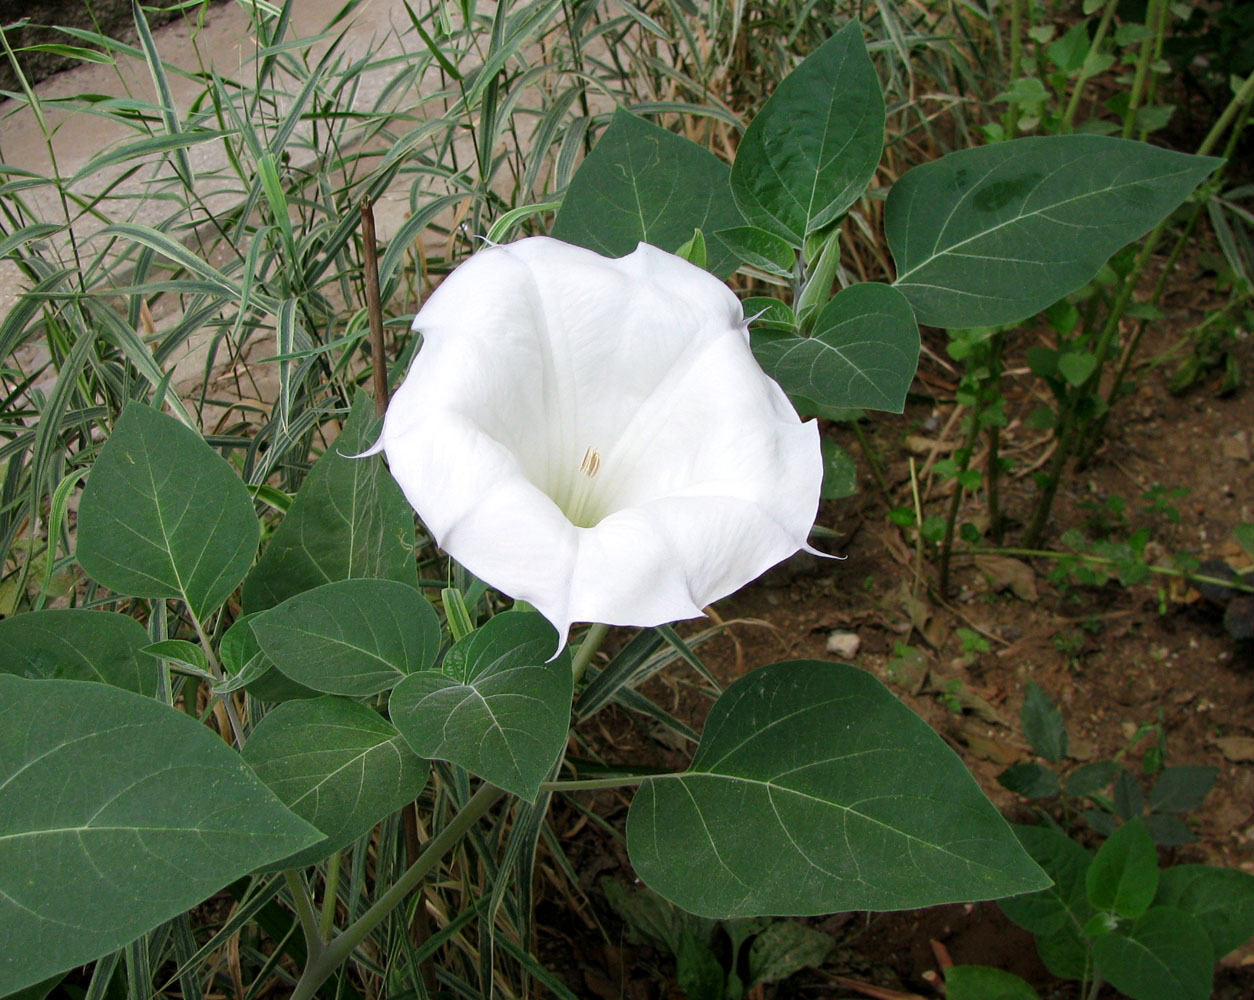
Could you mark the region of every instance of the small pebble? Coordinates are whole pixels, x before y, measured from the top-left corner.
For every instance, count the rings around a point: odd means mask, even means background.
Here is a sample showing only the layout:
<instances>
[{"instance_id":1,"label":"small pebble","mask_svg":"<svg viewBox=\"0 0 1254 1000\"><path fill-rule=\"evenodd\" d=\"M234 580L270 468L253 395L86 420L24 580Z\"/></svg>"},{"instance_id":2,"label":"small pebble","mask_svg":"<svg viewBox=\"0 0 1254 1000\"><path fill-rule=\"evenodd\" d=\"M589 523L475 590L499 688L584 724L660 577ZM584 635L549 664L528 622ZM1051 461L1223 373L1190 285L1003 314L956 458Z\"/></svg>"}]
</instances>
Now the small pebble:
<instances>
[{"instance_id":1,"label":"small pebble","mask_svg":"<svg viewBox=\"0 0 1254 1000\"><path fill-rule=\"evenodd\" d=\"M857 634L849 632L834 631L829 634L826 643L827 652L841 657L850 658L855 657L861 647L861 639Z\"/></svg>"}]
</instances>

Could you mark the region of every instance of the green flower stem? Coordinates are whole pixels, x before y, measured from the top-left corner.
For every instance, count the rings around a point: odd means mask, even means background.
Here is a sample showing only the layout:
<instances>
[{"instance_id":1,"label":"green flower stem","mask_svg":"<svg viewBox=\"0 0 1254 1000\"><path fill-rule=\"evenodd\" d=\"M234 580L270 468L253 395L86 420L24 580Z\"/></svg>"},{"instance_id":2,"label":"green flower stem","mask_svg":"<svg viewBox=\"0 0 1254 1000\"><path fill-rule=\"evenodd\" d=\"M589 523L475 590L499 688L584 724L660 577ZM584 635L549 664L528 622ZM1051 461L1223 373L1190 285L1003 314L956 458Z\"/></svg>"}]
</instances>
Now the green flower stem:
<instances>
[{"instance_id":1,"label":"green flower stem","mask_svg":"<svg viewBox=\"0 0 1254 1000\"><path fill-rule=\"evenodd\" d=\"M466 804L435 837L429 840L415 862L365 913L324 946L318 938L316 924L311 925L316 947L310 949L310 957L290 1000L313 1000L319 987L346 961L357 947L421 882L438 863L506 792L485 781Z\"/></svg>"},{"instance_id":2,"label":"green flower stem","mask_svg":"<svg viewBox=\"0 0 1254 1000\"><path fill-rule=\"evenodd\" d=\"M635 786L644 781L647 775L624 775L622 776L562 781L542 782L538 790L543 793L561 793L575 791L605 788Z\"/></svg>"},{"instance_id":3,"label":"green flower stem","mask_svg":"<svg viewBox=\"0 0 1254 1000\"><path fill-rule=\"evenodd\" d=\"M1088 70L1088 59L1084 65L1076 82L1060 125L1060 135L1072 132L1074 118L1087 81L1092 77ZM1119 0L1108 0L1102 12L1102 16L1094 35L1089 53L1097 54L1108 31Z\"/></svg>"},{"instance_id":4,"label":"green flower stem","mask_svg":"<svg viewBox=\"0 0 1254 1000\"><path fill-rule=\"evenodd\" d=\"M342 854L338 850L331 855L328 863L324 886L322 908L319 932L320 939L324 941L329 940L333 931L337 900L338 883L341 867Z\"/></svg>"},{"instance_id":5,"label":"green flower stem","mask_svg":"<svg viewBox=\"0 0 1254 1000\"><path fill-rule=\"evenodd\" d=\"M572 662L572 672L574 684L578 685L582 679L589 663L609 631L609 626L601 623L594 623L589 628L574 655Z\"/></svg>"}]
</instances>

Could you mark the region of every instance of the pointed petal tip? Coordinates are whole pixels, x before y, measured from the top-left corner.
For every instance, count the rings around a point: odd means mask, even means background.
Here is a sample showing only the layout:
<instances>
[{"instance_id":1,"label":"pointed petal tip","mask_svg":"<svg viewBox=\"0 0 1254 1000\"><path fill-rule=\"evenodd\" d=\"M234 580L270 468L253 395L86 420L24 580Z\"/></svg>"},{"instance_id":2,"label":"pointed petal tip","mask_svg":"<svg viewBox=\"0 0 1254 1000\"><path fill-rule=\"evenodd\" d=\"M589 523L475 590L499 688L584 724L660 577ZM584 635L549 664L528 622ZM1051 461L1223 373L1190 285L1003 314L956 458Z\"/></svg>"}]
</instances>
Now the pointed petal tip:
<instances>
[{"instance_id":1,"label":"pointed petal tip","mask_svg":"<svg viewBox=\"0 0 1254 1000\"><path fill-rule=\"evenodd\" d=\"M384 442L383 435L381 434L374 444L364 451L351 455L347 455L337 450L337 454L341 457L349 459L359 459L373 456L384 452Z\"/></svg>"}]
</instances>

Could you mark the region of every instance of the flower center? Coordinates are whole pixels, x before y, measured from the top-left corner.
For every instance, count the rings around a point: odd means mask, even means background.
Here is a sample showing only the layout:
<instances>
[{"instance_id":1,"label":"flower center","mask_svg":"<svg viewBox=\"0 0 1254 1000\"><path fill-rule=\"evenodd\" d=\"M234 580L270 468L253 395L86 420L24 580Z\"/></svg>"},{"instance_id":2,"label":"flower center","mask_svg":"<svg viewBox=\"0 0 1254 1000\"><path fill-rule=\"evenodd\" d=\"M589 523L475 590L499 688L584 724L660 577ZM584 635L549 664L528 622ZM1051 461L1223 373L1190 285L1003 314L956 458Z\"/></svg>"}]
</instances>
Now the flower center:
<instances>
[{"instance_id":1,"label":"flower center","mask_svg":"<svg viewBox=\"0 0 1254 1000\"><path fill-rule=\"evenodd\" d=\"M588 445L579 467L580 474L569 486L564 497L553 497L572 524L581 527L592 527L601 520L604 515L597 496L596 479L601 467L601 456L598 448L593 445Z\"/></svg>"}]
</instances>

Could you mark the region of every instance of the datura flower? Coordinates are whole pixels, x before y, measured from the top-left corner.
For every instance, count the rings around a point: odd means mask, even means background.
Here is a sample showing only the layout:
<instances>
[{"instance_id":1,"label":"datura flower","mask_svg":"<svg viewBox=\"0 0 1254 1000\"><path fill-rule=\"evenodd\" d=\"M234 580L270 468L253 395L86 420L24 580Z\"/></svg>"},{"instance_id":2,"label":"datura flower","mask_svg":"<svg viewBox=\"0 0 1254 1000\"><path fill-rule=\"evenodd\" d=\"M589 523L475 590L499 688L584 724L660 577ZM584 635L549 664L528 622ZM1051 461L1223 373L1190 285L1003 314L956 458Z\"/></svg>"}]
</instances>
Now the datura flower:
<instances>
[{"instance_id":1,"label":"datura flower","mask_svg":"<svg viewBox=\"0 0 1254 1000\"><path fill-rule=\"evenodd\" d=\"M744 314L733 292L709 273L676 256L642 243L629 255L615 260L549 238L537 237L481 250L455 270L432 294L413 322L424 344L388 408L380 441L392 473L439 546L474 574L511 597L529 602L554 625L563 641L574 621L648 627L691 617L806 545L819 501L822 467L817 424L801 422L781 388L765 375L752 356Z\"/></svg>"}]
</instances>

